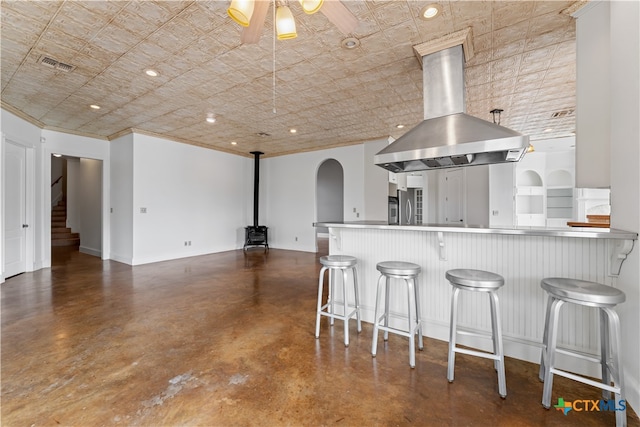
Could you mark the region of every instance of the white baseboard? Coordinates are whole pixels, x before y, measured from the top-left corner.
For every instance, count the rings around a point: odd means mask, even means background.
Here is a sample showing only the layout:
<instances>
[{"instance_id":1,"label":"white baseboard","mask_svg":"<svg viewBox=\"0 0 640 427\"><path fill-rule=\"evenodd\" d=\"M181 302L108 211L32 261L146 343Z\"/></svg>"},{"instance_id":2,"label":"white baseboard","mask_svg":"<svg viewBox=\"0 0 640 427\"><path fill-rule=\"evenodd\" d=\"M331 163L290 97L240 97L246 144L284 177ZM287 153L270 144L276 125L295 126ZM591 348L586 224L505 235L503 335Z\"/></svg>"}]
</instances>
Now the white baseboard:
<instances>
[{"instance_id":1,"label":"white baseboard","mask_svg":"<svg viewBox=\"0 0 640 427\"><path fill-rule=\"evenodd\" d=\"M86 247L81 245L79 248L79 252L98 257L102 258L102 251L97 249Z\"/></svg>"}]
</instances>

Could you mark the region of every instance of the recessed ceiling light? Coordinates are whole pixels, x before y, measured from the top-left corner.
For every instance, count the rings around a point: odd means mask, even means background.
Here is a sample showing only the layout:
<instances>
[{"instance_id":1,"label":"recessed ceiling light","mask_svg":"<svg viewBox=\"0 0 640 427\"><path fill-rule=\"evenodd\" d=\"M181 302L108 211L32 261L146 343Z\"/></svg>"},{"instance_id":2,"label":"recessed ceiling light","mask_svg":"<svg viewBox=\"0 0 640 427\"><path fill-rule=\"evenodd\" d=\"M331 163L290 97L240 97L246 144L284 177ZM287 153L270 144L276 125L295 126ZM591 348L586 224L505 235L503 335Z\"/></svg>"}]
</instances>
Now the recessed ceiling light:
<instances>
[{"instance_id":1,"label":"recessed ceiling light","mask_svg":"<svg viewBox=\"0 0 640 427\"><path fill-rule=\"evenodd\" d=\"M156 77L160 74L155 70L151 69L147 69L146 71L145 69L145 73L149 76L154 77Z\"/></svg>"},{"instance_id":2,"label":"recessed ceiling light","mask_svg":"<svg viewBox=\"0 0 640 427\"><path fill-rule=\"evenodd\" d=\"M424 20L428 20L433 18L437 16L441 10L441 6L437 4L431 4L422 8L420 14L420 18Z\"/></svg>"},{"instance_id":3,"label":"recessed ceiling light","mask_svg":"<svg viewBox=\"0 0 640 427\"><path fill-rule=\"evenodd\" d=\"M357 38L353 37L350 37L343 39L341 43L341 46L346 49L353 49L359 46L360 42Z\"/></svg>"},{"instance_id":4,"label":"recessed ceiling light","mask_svg":"<svg viewBox=\"0 0 640 427\"><path fill-rule=\"evenodd\" d=\"M91 107L90 108L95 110L99 110L101 107L99 105L93 104L89 106Z\"/></svg>"},{"instance_id":5,"label":"recessed ceiling light","mask_svg":"<svg viewBox=\"0 0 640 427\"><path fill-rule=\"evenodd\" d=\"M209 123L215 123L216 121L216 119L212 112L207 115L206 121Z\"/></svg>"},{"instance_id":6,"label":"recessed ceiling light","mask_svg":"<svg viewBox=\"0 0 640 427\"><path fill-rule=\"evenodd\" d=\"M294 128L291 128L289 131L290 133L294 134L298 131Z\"/></svg>"},{"instance_id":7,"label":"recessed ceiling light","mask_svg":"<svg viewBox=\"0 0 640 427\"><path fill-rule=\"evenodd\" d=\"M62 155L58 153L53 153L53 156L56 157L62 157Z\"/></svg>"},{"instance_id":8,"label":"recessed ceiling light","mask_svg":"<svg viewBox=\"0 0 640 427\"><path fill-rule=\"evenodd\" d=\"M395 128L402 129L404 128L404 125L402 124L399 124L395 126L397 127Z\"/></svg>"},{"instance_id":9,"label":"recessed ceiling light","mask_svg":"<svg viewBox=\"0 0 640 427\"><path fill-rule=\"evenodd\" d=\"M232 141L231 144L232 145L237 145L237 142L236 141Z\"/></svg>"},{"instance_id":10,"label":"recessed ceiling light","mask_svg":"<svg viewBox=\"0 0 640 427\"><path fill-rule=\"evenodd\" d=\"M552 132L554 130L551 128L547 128L546 130L545 128L543 132L548 133L548 132Z\"/></svg>"}]
</instances>

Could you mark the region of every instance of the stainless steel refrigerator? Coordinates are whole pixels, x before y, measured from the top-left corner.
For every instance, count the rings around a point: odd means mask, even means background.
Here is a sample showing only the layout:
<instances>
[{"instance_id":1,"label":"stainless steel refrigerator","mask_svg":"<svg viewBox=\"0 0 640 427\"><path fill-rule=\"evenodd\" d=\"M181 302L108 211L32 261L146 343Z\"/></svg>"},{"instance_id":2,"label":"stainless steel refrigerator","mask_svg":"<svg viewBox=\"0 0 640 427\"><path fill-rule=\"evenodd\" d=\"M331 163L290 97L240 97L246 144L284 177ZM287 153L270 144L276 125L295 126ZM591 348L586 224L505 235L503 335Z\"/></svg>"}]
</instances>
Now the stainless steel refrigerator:
<instances>
[{"instance_id":1,"label":"stainless steel refrigerator","mask_svg":"<svg viewBox=\"0 0 640 427\"><path fill-rule=\"evenodd\" d=\"M416 224L416 217L415 194L415 188L410 188L405 191L398 190L399 210L399 221L400 225L411 225Z\"/></svg>"}]
</instances>

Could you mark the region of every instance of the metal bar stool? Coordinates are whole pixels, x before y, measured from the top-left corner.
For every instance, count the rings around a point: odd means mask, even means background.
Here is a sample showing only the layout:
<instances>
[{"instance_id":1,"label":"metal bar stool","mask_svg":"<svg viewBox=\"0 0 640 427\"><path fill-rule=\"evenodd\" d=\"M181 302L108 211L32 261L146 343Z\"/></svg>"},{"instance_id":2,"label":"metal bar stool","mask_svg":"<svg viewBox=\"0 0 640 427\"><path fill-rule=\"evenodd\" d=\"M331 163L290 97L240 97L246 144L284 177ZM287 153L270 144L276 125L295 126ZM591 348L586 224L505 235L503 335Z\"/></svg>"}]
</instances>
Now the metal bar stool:
<instances>
[{"instance_id":1,"label":"metal bar stool","mask_svg":"<svg viewBox=\"0 0 640 427\"><path fill-rule=\"evenodd\" d=\"M374 320L374 326L372 348L372 356L376 357L377 349L378 330L384 330L383 341L387 341L389 332L408 337L409 339L409 361L411 368L415 368L415 334L418 333L419 345L419 349L423 350L423 338L419 304L419 291L416 279L422 270L419 265L407 262L395 261L385 261L377 264L376 268L381 274L378 281ZM406 285L408 308L407 314L408 320L408 330L406 331L390 327L389 324L389 301L390 279L403 279ZM383 280L385 284L385 310L383 314L379 316L380 298ZM412 317L412 307L415 313L414 320Z\"/></svg>"},{"instance_id":2,"label":"metal bar stool","mask_svg":"<svg viewBox=\"0 0 640 427\"><path fill-rule=\"evenodd\" d=\"M620 348L621 338L619 317L613 308L617 305L625 301L626 297L622 291L612 287L593 282L566 278L546 278L541 281L541 286L548 294L539 377L544 383L542 403L547 410L551 404L551 397L554 374L603 389L602 397L609 401L612 391L615 395L614 407L616 414L616 426L626 426L626 408L615 409L623 394L623 377L621 369ZM600 334L600 357L596 358L557 347L558 325L560 309L564 303L570 303L597 308L599 312ZM601 365L602 379L601 383L560 369L555 367L555 357L557 353L568 355L590 361Z\"/></svg>"},{"instance_id":3,"label":"metal bar stool","mask_svg":"<svg viewBox=\"0 0 640 427\"><path fill-rule=\"evenodd\" d=\"M326 316L330 318L330 325L333 326L335 319L344 320L344 340L345 346L349 346L349 320L355 313L357 321L357 329L358 333L362 331L356 269L357 260L354 256L340 255L329 255L320 258L320 262L323 266L320 272L319 279L316 324L315 337L319 339L320 331L320 322L321 316ZM335 293L335 274L338 270L342 272L343 296L343 315L335 313L335 305L334 301ZM353 284L355 301L352 312L349 311L348 297L347 299L348 269L352 272ZM327 303L322 305L324 278L324 272L329 269L329 286Z\"/></svg>"},{"instance_id":4,"label":"metal bar stool","mask_svg":"<svg viewBox=\"0 0 640 427\"><path fill-rule=\"evenodd\" d=\"M454 381L455 353L460 353L494 360L494 366L498 374L498 389L500 397L507 398L506 382L499 302L496 291L504 285L504 278L497 274L485 271L469 269L454 269L446 272L446 277L452 286L451 315L448 360L448 371L447 378L450 383ZM459 294L461 290L488 293L490 298L492 331L491 335L468 331L457 330L457 314ZM484 337L491 337L493 344L493 353L473 350L465 348L456 347L457 334Z\"/></svg>"}]
</instances>

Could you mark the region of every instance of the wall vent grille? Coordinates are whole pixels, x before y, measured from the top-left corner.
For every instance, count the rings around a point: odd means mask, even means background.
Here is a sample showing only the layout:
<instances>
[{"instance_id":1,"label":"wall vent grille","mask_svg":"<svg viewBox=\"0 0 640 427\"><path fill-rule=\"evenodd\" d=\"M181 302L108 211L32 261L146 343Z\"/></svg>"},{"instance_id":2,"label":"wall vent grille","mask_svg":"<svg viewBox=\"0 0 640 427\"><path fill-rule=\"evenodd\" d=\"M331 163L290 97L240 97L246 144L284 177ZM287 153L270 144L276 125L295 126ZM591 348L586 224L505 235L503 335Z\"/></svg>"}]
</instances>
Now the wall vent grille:
<instances>
[{"instance_id":1,"label":"wall vent grille","mask_svg":"<svg viewBox=\"0 0 640 427\"><path fill-rule=\"evenodd\" d=\"M568 116L573 115L574 111L573 109L566 109L568 110L563 110L552 113L551 118L563 118Z\"/></svg>"}]
</instances>

